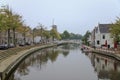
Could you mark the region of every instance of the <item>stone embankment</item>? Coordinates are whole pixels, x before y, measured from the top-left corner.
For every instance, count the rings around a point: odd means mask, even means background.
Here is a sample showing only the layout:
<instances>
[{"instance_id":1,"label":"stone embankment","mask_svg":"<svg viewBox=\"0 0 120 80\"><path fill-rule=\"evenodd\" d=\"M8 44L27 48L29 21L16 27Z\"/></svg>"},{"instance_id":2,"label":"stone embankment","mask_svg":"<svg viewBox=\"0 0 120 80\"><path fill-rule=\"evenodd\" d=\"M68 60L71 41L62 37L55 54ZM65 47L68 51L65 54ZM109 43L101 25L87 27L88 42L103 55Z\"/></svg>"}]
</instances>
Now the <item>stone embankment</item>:
<instances>
[{"instance_id":1,"label":"stone embankment","mask_svg":"<svg viewBox=\"0 0 120 80\"><path fill-rule=\"evenodd\" d=\"M22 60L23 60L29 55L37 51L42 49L51 47L59 45L60 44L45 44L47 45L38 46L27 49L19 52L17 52L14 54L12 54L13 55L6 58L6 57L1 58L2 60L0 63L0 80L7 80L7 79L14 70L15 70ZM6 55L3 54L1 55L3 56L7 55L5 54ZM6 53L8 54L11 55L8 53Z\"/></svg>"},{"instance_id":2,"label":"stone embankment","mask_svg":"<svg viewBox=\"0 0 120 80\"><path fill-rule=\"evenodd\" d=\"M83 45L85 46L83 46L84 48L83 47L84 51L97 53L107 56L108 56L120 61L120 55L119 51L115 50L106 49L98 48L92 48L88 46Z\"/></svg>"}]
</instances>

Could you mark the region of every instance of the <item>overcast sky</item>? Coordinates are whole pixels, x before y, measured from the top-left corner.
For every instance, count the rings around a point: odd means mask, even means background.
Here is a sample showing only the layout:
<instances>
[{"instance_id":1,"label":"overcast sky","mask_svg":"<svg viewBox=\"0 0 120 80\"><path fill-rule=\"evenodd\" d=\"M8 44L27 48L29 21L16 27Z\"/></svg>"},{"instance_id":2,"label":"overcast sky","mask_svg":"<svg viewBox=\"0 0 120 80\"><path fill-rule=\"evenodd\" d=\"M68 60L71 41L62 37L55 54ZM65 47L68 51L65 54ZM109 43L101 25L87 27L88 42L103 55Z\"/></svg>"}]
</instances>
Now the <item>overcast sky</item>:
<instances>
[{"instance_id":1,"label":"overcast sky","mask_svg":"<svg viewBox=\"0 0 120 80\"><path fill-rule=\"evenodd\" d=\"M117 16L120 17L120 0L0 0L0 6L5 5L9 5L12 9L13 11L18 13L23 16L23 18L27 24L31 26L32 28L36 27L38 23L42 23L44 25L49 29L52 24L52 20L54 19L54 23L58 26L58 31L60 32L64 32L62 31L66 30L70 32L82 34L84 34L87 30L91 30L90 31L99 23L104 23L102 24L114 22Z\"/></svg>"}]
</instances>

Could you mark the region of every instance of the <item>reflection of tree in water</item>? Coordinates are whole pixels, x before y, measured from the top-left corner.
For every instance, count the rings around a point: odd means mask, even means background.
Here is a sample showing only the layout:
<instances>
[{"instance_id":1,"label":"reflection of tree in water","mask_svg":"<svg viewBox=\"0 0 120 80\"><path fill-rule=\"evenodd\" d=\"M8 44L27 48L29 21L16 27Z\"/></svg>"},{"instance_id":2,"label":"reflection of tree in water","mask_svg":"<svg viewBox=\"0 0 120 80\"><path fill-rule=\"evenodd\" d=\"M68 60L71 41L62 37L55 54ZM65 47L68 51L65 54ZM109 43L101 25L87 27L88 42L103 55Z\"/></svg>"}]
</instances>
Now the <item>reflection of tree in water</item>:
<instances>
[{"instance_id":1,"label":"reflection of tree in water","mask_svg":"<svg viewBox=\"0 0 120 80\"><path fill-rule=\"evenodd\" d=\"M19 76L28 75L29 71L28 67L26 67L30 64L28 62L24 61L19 67L17 70L17 72L21 75Z\"/></svg>"},{"instance_id":2,"label":"reflection of tree in water","mask_svg":"<svg viewBox=\"0 0 120 80\"><path fill-rule=\"evenodd\" d=\"M63 45L62 48L68 50L72 50L77 48L81 45L75 44L66 44L68 45Z\"/></svg>"},{"instance_id":3,"label":"reflection of tree in water","mask_svg":"<svg viewBox=\"0 0 120 80\"><path fill-rule=\"evenodd\" d=\"M118 71L110 70L112 71L107 71L101 70L99 73L98 77L101 79L105 79L116 80L120 80L120 72Z\"/></svg>"},{"instance_id":4,"label":"reflection of tree in water","mask_svg":"<svg viewBox=\"0 0 120 80\"><path fill-rule=\"evenodd\" d=\"M25 61L27 60L23 61L19 67L17 69L16 73L20 75L18 76L19 75L15 76L14 77L15 74L14 73L12 74L11 75L8 80L21 80L20 76L23 76L28 75L29 71L28 66L29 64Z\"/></svg>"},{"instance_id":5,"label":"reflection of tree in water","mask_svg":"<svg viewBox=\"0 0 120 80\"><path fill-rule=\"evenodd\" d=\"M102 79L109 79L109 72L104 70L101 70L98 75L99 78Z\"/></svg>"},{"instance_id":6,"label":"reflection of tree in water","mask_svg":"<svg viewBox=\"0 0 120 80\"><path fill-rule=\"evenodd\" d=\"M65 57L67 57L69 53L69 51L63 51L64 58Z\"/></svg>"},{"instance_id":7,"label":"reflection of tree in water","mask_svg":"<svg viewBox=\"0 0 120 80\"><path fill-rule=\"evenodd\" d=\"M63 45L62 48L65 49L70 49L70 44L66 45Z\"/></svg>"},{"instance_id":8,"label":"reflection of tree in water","mask_svg":"<svg viewBox=\"0 0 120 80\"><path fill-rule=\"evenodd\" d=\"M109 58L105 56L98 55L94 53L88 53L87 57L88 56L91 60L91 64L92 63L94 68L98 75L98 78L102 80L107 80L105 79L114 80L120 80L120 63L117 61L111 58Z\"/></svg>"},{"instance_id":9,"label":"reflection of tree in water","mask_svg":"<svg viewBox=\"0 0 120 80\"><path fill-rule=\"evenodd\" d=\"M111 71L110 74L111 74L110 77L111 80L120 80L120 72L116 71Z\"/></svg>"},{"instance_id":10,"label":"reflection of tree in water","mask_svg":"<svg viewBox=\"0 0 120 80\"><path fill-rule=\"evenodd\" d=\"M48 54L48 56L51 61L52 62L56 61L57 58L59 54L58 55L59 52L53 49L52 48L51 53Z\"/></svg>"},{"instance_id":11,"label":"reflection of tree in water","mask_svg":"<svg viewBox=\"0 0 120 80\"><path fill-rule=\"evenodd\" d=\"M30 70L29 68L32 67L36 68L37 70L41 70L43 66L44 67L47 63L49 59L51 62L55 62L56 61L59 54L60 54L59 50L52 48L48 49L45 49L37 52L31 55L22 62L17 69L16 72L11 75L11 76L12 78L8 80L21 80L20 77L20 76L24 76L29 74ZM65 51L62 52L64 56L67 56L69 52L63 52ZM15 75L15 77L12 77L13 76Z\"/></svg>"}]
</instances>

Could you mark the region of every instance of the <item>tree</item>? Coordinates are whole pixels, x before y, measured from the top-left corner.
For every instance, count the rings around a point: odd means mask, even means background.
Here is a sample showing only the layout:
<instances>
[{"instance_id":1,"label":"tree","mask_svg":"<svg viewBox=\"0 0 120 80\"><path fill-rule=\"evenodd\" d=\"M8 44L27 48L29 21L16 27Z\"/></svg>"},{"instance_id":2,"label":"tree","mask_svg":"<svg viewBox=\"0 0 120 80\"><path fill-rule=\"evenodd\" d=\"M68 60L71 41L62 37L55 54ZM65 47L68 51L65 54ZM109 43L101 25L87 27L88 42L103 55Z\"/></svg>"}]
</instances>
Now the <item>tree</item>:
<instances>
[{"instance_id":1,"label":"tree","mask_svg":"<svg viewBox=\"0 0 120 80\"><path fill-rule=\"evenodd\" d=\"M38 33L41 38L41 43L45 42L44 41L44 32L46 28L44 27L45 26L39 23L37 27L37 28L39 32Z\"/></svg>"},{"instance_id":2,"label":"tree","mask_svg":"<svg viewBox=\"0 0 120 80\"><path fill-rule=\"evenodd\" d=\"M45 30L44 30L43 34L46 40L47 43L48 40L51 36L49 31Z\"/></svg>"},{"instance_id":3,"label":"tree","mask_svg":"<svg viewBox=\"0 0 120 80\"><path fill-rule=\"evenodd\" d=\"M66 29L62 34L62 36L61 34L62 39L69 39L70 38L70 34Z\"/></svg>"},{"instance_id":4,"label":"tree","mask_svg":"<svg viewBox=\"0 0 120 80\"><path fill-rule=\"evenodd\" d=\"M35 40L34 39L37 35L37 29L35 27L32 31L33 40L33 44Z\"/></svg>"},{"instance_id":5,"label":"tree","mask_svg":"<svg viewBox=\"0 0 120 80\"><path fill-rule=\"evenodd\" d=\"M24 39L22 40L24 40L24 44L26 44L26 38L30 33L31 30L29 26L24 26L23 29L23 35Z\"/></svg>"},{"instance_id":6,"label":"tree","mask_svg":"<svg viewBox=\"0 0 120 80\"><path fill-rule=\"evenodd\" d=\"M60 34L55 30L57 29L52 28L50 32L51 35L54 42L54 39L56 39L60 40L61 39Z\"/></svg>"},{"instance_id":7,"label":"tree","mask_svg":"<svg viewBox=\"0 0 120 80\"><path fill-rule=\"evenodd\" d=\"M13 40L14 46L16 46L16 42L15 33L17 28L22 26L23 24L22 17L20 15L16 14L14 14L13 17L13 24L12 28L13 32Z\"/></svg>"},{"instance_id":8,"label":"tree","mask_svg":"<svg viewBox=\"0 0 120 80\"><path fill-rule=\"evenodd\" d=\"M6 15L0 12L0 32L4 30L5 30L5 26L3 26L7 23L5 21L6 19ZM1 10L0 9L0 11L1 11Z\"/></svg>"},{"instance_id":9,"label":"tree","mask_svg":"<svg viewBox=\"0 0 120 80\"><path fill-rule=\"evenodd\" d=\"M0 12L0 43L4 44L3 43L3 42L2 38L3 40L2 35L1 33L5 30L4 24L5 26L5 18L6 16ZM0 9L0 11L1 11L1 10Z\"/></svg>"},{"instance_id":10,"label":"tree","mask_svg":"<svg viewBox=\"0 0 120 80\"><path fill-rule=\"evenodd\" d=\"M5 16L4 19L4 23L3 27L5 27L5 30L6 28L8 35L7 33L8 39L8 47L10 47L11 40L12 41L13 41L14 46L16 46L15 32L16 28L20 27L22 24L23 23L22 18L20 15L14 13L9 7L10 6L3 6L1 10L2 14L6 15ZM11 30L13 30L13 37L11 37ZM12 40L12 39L13 39L14 40Z\"/></svg>"},{"instance_id":11,"label":"tree","mask_svg":"<svg viewBox=\"0 0 120 80\"><path fill-rule=\"evenodd\" d=\"M6 16L4 14L0 13L0 31L2 31L6 28L4 26L5 24L5 18Z\"/></svg>"},{"instance_id":12,"label":"tree","mask_svg":"<svg viewBox=\"0 0 120 80\"><path fill-rule=\"evenodd\" d=\"M120 40L120 18L117 18L116 22L112 25L110 29L111 34L111 38L112 36L114 38L114 42L119 42Z\"/></svg>"},{"instance_id":13,"label":"tree","mask_svg":"<svg viewBox=\"0 0 120 80\"><path fill-rule=\"evenodd\" d=\"M79 39L79 41L82 37L82 35L73 33L69 33L66 29L61 35L60 33L61 38L64 39Z\"/></svg>"},{"instance_id":14,"label":"tree","mask_svg":"<svg viewBox=\"0 0 120 80\"><path fill-rule=\"evenodd\" d=\"M31 28L28 26L24 24L24 25L18 28L17 31L21 33L23 37L22 43L24 43L25 45L26 41L26 37L32 34L29 33L31 32Z\"/></svg>"},{"instance_id":15,"label":"tree","mask_svg":"<svg viewBox=\"0 0 120 80\"><path fill-rule=\"evenodd\" d=\"M87 31L83 37L82 39L83 43L83 44L88 45L89 45L88 39L91 33L88 31Z\"/></svg>"},{"instance_id":16,"label":"tree","mask_svg":"<svg viewBox=\"0 0 120 80\"><path fill-rule=\"evenodd\" d=\"M8 34L7 33L8 37L8 47L10 47L10 29L12 25L12 12L9 8L8 6L2 6L1 13L5 15L7 17L4 17L5 21L4 22L4 26L6 30L7 28L7 32Z\"/></svg>"},{"instance_id":17,"label":"tree","mask_svg":"<svg viewBox=\"0 0 120 80\"><path fill-rule=\"evenodd\" d=\"M70 39L80 39L78 40L82 39L82 35L78 34L70 33Z\"/></svg>"}]
</instances>

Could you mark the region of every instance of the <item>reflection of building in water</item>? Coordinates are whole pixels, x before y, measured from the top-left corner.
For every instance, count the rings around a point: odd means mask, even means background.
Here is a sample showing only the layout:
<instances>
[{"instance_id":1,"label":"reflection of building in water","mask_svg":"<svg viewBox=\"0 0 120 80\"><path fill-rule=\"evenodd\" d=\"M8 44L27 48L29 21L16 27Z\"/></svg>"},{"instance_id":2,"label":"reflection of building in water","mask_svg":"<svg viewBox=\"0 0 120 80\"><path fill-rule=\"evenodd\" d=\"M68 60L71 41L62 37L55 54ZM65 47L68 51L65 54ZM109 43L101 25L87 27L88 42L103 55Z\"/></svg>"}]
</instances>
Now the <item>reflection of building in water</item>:
<instances>
[{"instance_id":1,"label":"reflection of building in water","mask_svg":"<svg viewBox=\"0 0 120 80\"><path fill-rule=\"evenodd\" d=\"M106 57L98 55L94 53L89 53L88 56L90 58L91 62L94 67L94 68L98 75L99 80L120 80L120 78L114 79L112 78L115 77L117 75L120 75L120 63L117 61L111 58ZM114 74L115 72L116 74L116 75Z\"/></svg>"}]
</instances>

